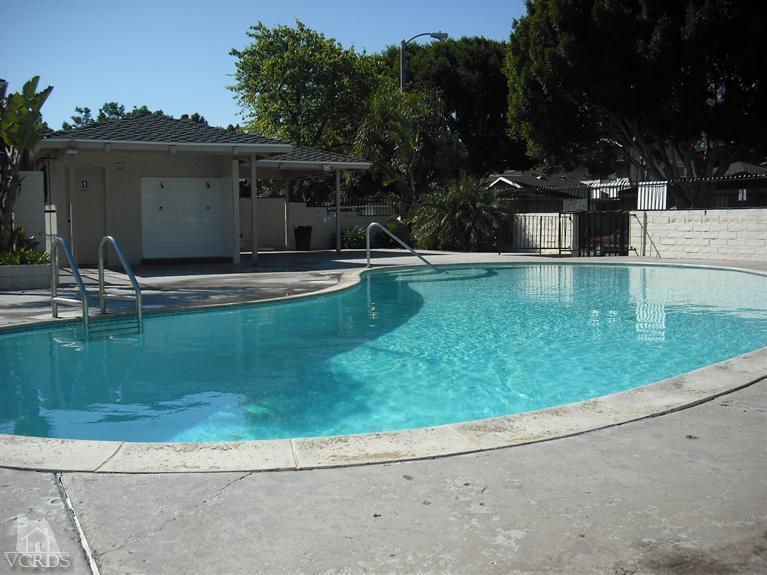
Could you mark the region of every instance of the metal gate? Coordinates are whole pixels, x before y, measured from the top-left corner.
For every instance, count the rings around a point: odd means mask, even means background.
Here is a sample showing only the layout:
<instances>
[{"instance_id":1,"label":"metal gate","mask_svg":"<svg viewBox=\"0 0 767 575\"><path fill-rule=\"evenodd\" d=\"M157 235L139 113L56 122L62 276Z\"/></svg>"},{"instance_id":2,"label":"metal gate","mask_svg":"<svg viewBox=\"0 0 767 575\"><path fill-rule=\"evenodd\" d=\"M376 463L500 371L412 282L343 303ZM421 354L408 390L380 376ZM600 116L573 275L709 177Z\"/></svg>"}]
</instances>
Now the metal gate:
<instances>
[{"instance_id":1,"label":"metal gate","mask_svg":"<svg viewBox=\"0 0 767 575\"><path fill-rule=\"evenodd\" d=\"M584 212L575 214L576 220L575 230L576 234L577 256L585 256L628 255L629 247L629 212Z\"/></svg>"},{"instance_id":2,"label":"metal gate","mask_svg":"<svg viewBox=\"0 0 767 575\"><path fill-rule=\"evenodd\" d=\"M621 212L565 212L546 214L513 214L502 223L498 231L498 252L506 251L536 253L546 255L600 256L611 255L628 255L629 241L629 214Z\"/></svg>"},{"instance_id":3,"label":"metal gate","mask_svg":"<svg viewBox=\"0 0 767 575\"><path fill-rule=\"evenodd\" d=\"M526 214L511 214L500 226L498 234L498 252L509 251L559 255L572 253L573 227L573 214L566 213Z\"/></svg>"}]
</instances>

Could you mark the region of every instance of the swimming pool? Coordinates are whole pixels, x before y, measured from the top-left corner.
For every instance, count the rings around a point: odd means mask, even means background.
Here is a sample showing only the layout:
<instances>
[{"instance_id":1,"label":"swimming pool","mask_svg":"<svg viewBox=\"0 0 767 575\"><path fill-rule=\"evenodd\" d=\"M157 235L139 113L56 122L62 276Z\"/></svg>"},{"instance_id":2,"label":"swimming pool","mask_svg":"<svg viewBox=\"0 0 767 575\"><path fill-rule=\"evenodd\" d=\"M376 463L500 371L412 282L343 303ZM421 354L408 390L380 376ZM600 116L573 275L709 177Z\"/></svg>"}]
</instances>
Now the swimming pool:
<instances>
[{"instance_id":1,"label":"swimming pool","mask_svg":"<svg viewBox=\"0 0 767 575\"><path fill-rule=\"evenodd\" d=\"M226 441L349 434L412 428L525 412L627 390L767 346L767 276L713 269L609 265L537 264L457 266L440 275L419 268L369 272L355 289L298 301L147 317L144 333L83 341L75 325L7 333L0 336L0 393L0 432L30 436L137 441Z\"/></svg>"}]
</instances>

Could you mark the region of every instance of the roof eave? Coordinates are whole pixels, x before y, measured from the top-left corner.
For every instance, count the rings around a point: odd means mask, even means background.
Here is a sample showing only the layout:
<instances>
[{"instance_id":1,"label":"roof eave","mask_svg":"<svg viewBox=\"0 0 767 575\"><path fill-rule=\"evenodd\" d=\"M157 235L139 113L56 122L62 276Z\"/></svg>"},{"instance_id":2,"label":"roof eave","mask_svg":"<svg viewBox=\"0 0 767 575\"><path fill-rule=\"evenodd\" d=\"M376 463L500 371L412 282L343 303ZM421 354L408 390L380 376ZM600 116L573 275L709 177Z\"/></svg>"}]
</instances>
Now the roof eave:
<instances>
[{"instance_id":1,"label":"roof eave","mask_svg":"<svg viewBox=\"0 0 767 575\"><path fill-rule=\"evenodd\" d=\"M303 161L281 161L272 159L257 160L257 165L265 167L289 170L312 171L323 171L327 165L330 171L337 169L350 170L369 170L372 166L372 162L359 162L317 161L313 162Z\"/></svg>"},{"instance_id":2,"label":"roof eave","mask_svg":"<svg viewBox=\"0 0 767 575\"><path fill-rule=\"evenodd\" d=\"M154 142L104 139L51 138L43 140L36 145L33 151L37 155L41 150L52 149L103 150L108 147L113 151L121 150L144 151L169 151L240 155L259 154L279 155L291 152L293 148L291 144L275 143L219 143L158 141Z\"/></svg>"}]
</instances>

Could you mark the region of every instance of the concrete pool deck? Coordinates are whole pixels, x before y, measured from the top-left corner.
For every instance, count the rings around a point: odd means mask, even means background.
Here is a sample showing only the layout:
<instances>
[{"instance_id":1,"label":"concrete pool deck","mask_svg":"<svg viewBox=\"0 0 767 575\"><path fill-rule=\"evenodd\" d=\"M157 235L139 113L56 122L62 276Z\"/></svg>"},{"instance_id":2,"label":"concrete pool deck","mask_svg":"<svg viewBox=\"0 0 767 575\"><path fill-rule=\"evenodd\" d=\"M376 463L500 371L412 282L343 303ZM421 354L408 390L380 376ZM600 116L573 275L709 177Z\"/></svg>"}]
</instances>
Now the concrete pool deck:
<instances>
[{"instance_id":1,"label":"concrete pool deck","mask_svg":"<svg viewBox=\"0 0 767 575\"><path fill-rule=\"evenodd\" d=\"M251 468L230 467L247 473L160 475L141 471L179 471L172 467L149 469L127 449L127 467L109 468L117 450L95 464L105 474L64 473L62 478L102 572L297 572L419 571L434 572L696 572L716 566L719 572L758 572L765 568L767 505L765 437L767 386L764 381L753 383L767 374L764 349L739 360L747 363L714 368L702 396L691 401L674 381L672 397L687 406L750 383L748 387L682 411L599 430L592 429L615 424L613 404L591 409L590 427L551 434L545 438L589 432L548 442L440 459L360 468L252 474ZM364 254L268 254L257 272L217 274L151 270L140 276L147 304L168 307L247 301L332 287L345 271L364 266ZM2 469L4 539L13 518L25 509L50 515L65 535L71 528L49 473ZM8 312L4 301L1 316L15 325L37 320L48 310L44 294L1 294L25 303ZM553 261L547 257L482 254L434 254L435 263ZM662 429L680 423L709 429L705 458L699 459L691 442L702 436L689 432L670 453L676 435L665 436ZM181 561L182 554L222 536L243 552L233 556L215 542L190 563ZM629 403L635 419L670 410L643 398ZM609 488L617 464L625 468L623 488L634 485L646 500L621 488L616 499ZM302 455L292 447L293 463L265 468L307 468L344 463L306 458L307 465L295 465ZM695 261L691 264L767 271L767 265ZM637 258L581 258L567 262L641 263ZM494 511L481 509L491 481L495 482ZM11 442L3 441L2 465L18 455ZM410 265L415 259L391 252L385 263ZM424 478L417 491L424 501L406 499L416 477ZM181 449L175 459L186 462L211 459L203 452L192 458ZM522 428L520 444L540 440ZM577 477L596 489L578 494ZM487 483L479 495L470 489L479 478ZM572 425L573 413L553 419ZM445 477L458 477L451 489L445 490ZM291 533L290 541L276 541L276 533ZM605 440L601 454L588 448ZM690 479L695 489L684 490L683 480ZM276 492L276 502L265 495L264 489ZM289 265L300 266L301 272L285 272ZM580 468L576 451L585 448ZM536 510L535 497L548 502ZM562 510L557 507L557 490L561 491ZM586 531L559 538L567 530ZM449 441L459 442L459 435L451 432ZM167 455L151 458L154 466ZM648 475L658 482L656 494ZM239 499L255 503L238 507ZM551 421L541 427L552 432ZM713 407L740 407L723 411ZM547 534L556 544L547 546ZM604 482L608 493L598 492ZM729 461L735 468L721 469ZM247 533L263 539L254 542Z\"/></svg>"}]
</instances>

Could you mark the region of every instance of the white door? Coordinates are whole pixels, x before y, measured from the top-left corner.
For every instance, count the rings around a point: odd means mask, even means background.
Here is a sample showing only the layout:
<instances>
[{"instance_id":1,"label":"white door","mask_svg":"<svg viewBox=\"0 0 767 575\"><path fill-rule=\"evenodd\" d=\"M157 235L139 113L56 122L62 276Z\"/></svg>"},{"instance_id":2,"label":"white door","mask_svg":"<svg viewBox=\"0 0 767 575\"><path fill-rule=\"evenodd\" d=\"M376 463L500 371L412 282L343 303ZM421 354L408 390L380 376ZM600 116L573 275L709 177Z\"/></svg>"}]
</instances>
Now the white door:
<instances>
[{"instance_id":1,"label":"white door","mask_svg":"<svg viewBox=\"0 0 767 575\"><path fill-rule=\"evenodd\" d=\"M232 257L232 211L230 190L222 188L217 178L141 178L143 259L205 258Z\"/></svg>"}]
</instances>

